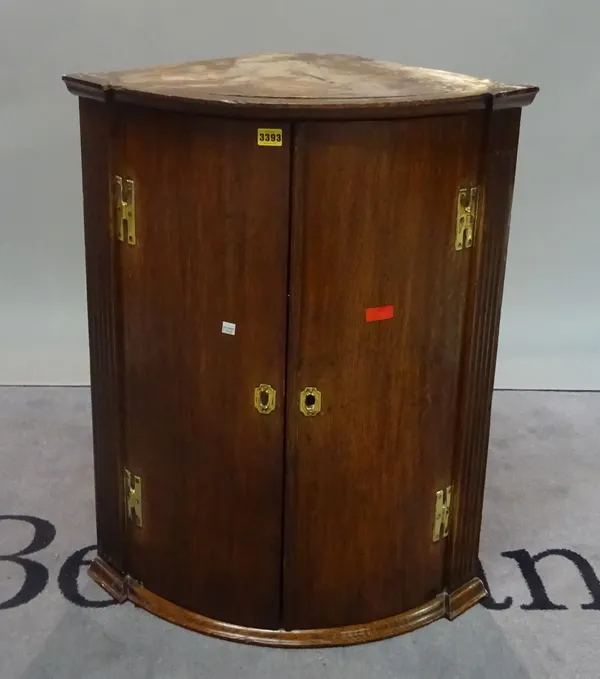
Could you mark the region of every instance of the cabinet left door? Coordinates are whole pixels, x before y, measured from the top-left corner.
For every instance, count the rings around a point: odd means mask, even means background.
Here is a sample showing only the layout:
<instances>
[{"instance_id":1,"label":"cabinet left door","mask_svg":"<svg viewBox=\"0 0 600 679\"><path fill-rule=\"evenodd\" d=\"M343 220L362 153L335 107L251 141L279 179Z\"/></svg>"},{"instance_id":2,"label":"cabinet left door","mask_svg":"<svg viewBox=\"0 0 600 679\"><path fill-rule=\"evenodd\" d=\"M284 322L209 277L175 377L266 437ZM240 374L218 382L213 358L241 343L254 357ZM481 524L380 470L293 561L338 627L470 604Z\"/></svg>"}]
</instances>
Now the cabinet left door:
<instances>
[{"instance_id":1,"label":"cabinet left door","mask_svg":"<svg viewBox=\"0 0 600 679\"><path fill-rule=\"evenodd\" d=\"M135 243L129 242L130 223L124 224L124 239L119 244L123 370L125 465L131 475L140 477L142 492L142 526L127 520L127 573L156 595L207 617L249 626L272 628L279 625L281 563L284 398L289 220L289 145L259 146L259 128L272 128L274 124L203 117L128 106L118 112L113 172L134 187ZM284 140L290 137L286 125L279 125ZM275 394L264 387L256 399L255 389L267 384Z\"/></svg>"}]
</instances>

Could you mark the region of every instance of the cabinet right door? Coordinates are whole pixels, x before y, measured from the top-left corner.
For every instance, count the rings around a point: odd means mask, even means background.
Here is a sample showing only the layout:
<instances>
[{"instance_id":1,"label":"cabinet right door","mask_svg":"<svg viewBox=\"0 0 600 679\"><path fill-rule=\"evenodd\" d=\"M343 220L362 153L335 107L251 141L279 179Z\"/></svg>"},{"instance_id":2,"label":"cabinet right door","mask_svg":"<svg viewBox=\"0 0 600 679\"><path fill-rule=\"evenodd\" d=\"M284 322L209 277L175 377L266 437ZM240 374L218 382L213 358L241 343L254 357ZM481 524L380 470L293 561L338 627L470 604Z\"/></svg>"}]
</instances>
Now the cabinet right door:
<instances>
[{"instance_id":1,"label":"cabinet right door","mask_svg":"<svg viewBox=\"0 0 600 679\"><path fill-rule=\"evenodd\" d=\"M308 122L296 126L293 179L288 365L284 539L283 623L287 629L335 627L373 621L420 607L442 591L444 540L432 541L436 491L449 486L455 442L462 339L473 249L455 250L458 188L477 186L482 146L484 112L394 121L360 122Z\"/></svg>"}]
</instances>

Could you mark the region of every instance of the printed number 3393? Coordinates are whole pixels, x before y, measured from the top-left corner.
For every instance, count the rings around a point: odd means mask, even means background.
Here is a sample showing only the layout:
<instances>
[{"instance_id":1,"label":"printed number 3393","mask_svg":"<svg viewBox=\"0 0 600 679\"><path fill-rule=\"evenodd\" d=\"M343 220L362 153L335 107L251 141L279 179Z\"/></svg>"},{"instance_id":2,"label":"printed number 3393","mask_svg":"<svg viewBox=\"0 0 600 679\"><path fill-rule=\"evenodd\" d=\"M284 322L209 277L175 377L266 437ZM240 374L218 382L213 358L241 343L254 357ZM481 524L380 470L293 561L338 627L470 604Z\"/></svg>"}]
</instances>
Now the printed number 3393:
<instances>
[{"instance_id":1,"label":"printed number 3393","mask_svg":"<svg viewBox=\"0 0 600 679\"><path fill-rule=\"evenodd\" d=\"M282 129L277 129L259 128L258 131L257 141L258 145L263 146L282 146Z\"/></svg>"}]
</instances>

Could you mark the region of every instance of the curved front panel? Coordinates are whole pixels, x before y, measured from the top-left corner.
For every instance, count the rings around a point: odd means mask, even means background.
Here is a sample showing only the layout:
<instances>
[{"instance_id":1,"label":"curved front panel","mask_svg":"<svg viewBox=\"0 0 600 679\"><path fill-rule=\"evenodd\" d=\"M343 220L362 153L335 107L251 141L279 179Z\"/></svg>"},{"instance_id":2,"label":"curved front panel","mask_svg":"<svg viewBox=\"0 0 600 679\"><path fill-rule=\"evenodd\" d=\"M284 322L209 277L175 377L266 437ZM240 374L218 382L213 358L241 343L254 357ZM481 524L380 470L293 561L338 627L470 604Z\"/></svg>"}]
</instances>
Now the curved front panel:
<instances>
[{"instance_id":1,"label":"curved front panel","mask_svg":"<svg viewBox=\"0 0 600 679\"><path fill-rule=\"evenodd\" d=\"M257 124L204 118L133 108L120 110L120 136L116 144L114 170L135 188L135 244L126 238L134 224L125 222L123 241L119 242L123 332L126 468L140 479L142 523L128 519L128 574L160 597L185 608L223 621L269 628L279 625L280 603L285 344L288 229L289 142L277 148L258 145ZM258 385L270 385L271 393L263 390L255 397Z\"/></svg>"},{"instance_id":2,"label":"curved front panel","mask_svg":"<svg viewBox=\"0 0 600 679\"><path fill-rule=\"evenodd\" d=\"M437 492L450 486L458 412L457 401L471 250L456 250L458 191L477 184L483 132L484 113L469 115L388 122L307 123L299 126L294 167L293 222L288 380L284 585L284 625L286 629L342 626L377 620L419 607L442 592L445 539L433 537ZM320 391L320 412L311 418L303 412L302 393L307 384Z\"/></svg>"}]
</instances>

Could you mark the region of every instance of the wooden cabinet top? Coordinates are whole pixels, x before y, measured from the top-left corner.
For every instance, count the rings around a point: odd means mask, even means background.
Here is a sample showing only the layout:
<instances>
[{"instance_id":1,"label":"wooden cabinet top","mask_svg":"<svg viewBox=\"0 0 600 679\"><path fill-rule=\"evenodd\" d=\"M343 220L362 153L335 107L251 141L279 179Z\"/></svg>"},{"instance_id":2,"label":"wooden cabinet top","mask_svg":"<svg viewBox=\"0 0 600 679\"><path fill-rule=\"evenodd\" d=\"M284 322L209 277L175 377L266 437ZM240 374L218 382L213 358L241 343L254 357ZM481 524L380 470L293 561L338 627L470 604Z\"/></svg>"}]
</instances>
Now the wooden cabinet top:
<instances>
[{"instance_id":1,"label":"wooden cabinet top","mask_svg":"<svg viewBox=\"0 0 600 679\"><path fill-rule=\"evenodd\" d=\"M114 72L66 75L64 80L69 90L78 95L97 99L135 103L153 107L200 111L208 113L245 117L326 118L388 118L486 108L506 108L528 105L534 98L539 88L528 85L509 85L494 81L449 72L337 54L280 53L252 55Z\"/></svg>"}]
</instances>

